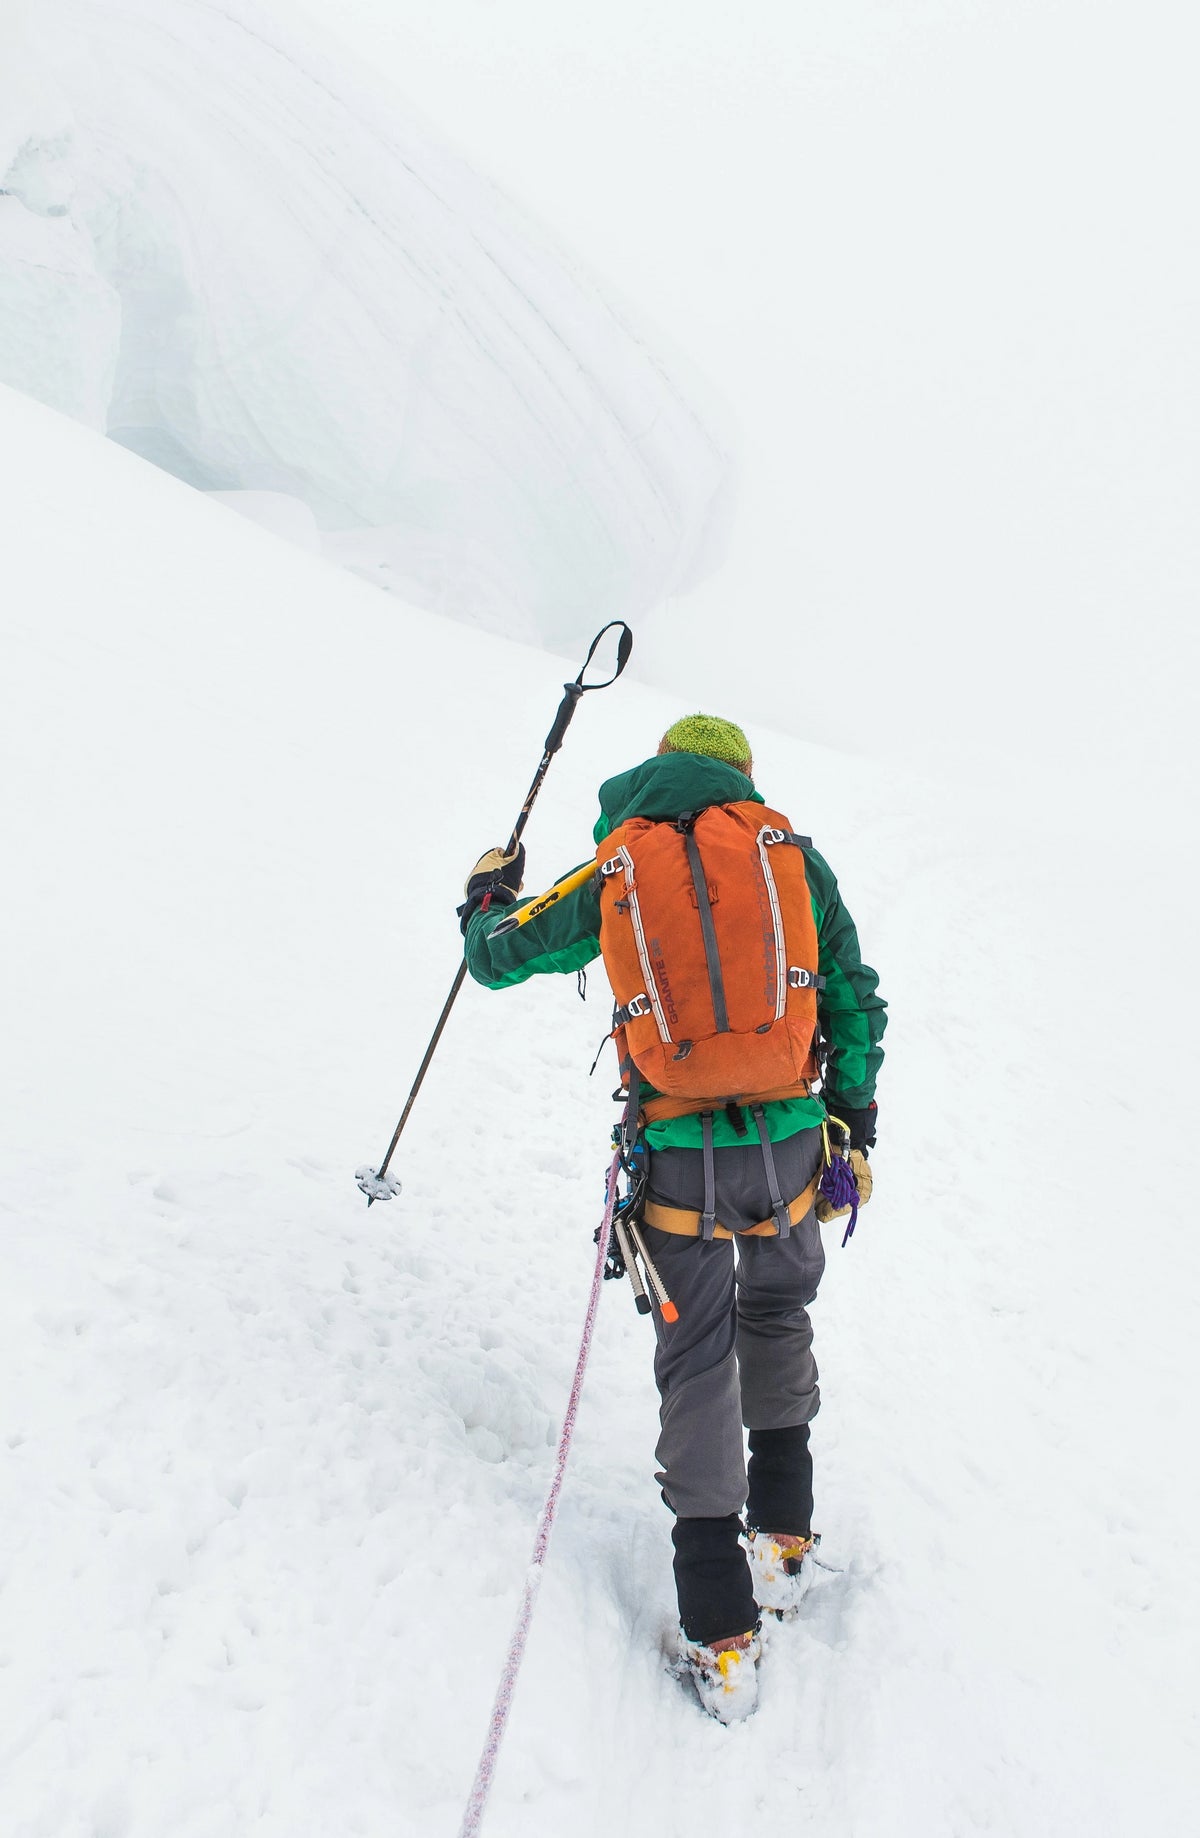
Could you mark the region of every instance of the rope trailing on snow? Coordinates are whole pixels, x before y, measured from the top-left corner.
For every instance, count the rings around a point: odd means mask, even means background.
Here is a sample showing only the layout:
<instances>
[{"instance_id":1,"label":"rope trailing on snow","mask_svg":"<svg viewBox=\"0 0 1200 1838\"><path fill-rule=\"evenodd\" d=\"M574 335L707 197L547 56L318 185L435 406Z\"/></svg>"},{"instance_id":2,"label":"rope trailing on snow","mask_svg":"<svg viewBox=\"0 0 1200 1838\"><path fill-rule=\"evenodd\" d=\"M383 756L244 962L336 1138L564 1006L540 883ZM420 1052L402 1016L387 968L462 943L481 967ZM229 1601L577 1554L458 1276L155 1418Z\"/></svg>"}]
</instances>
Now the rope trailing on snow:
<instances>
[{"instance_id":1,"label":"rope trailing on snow","mask_svg":"<svg viewBox=\"0 0 1200 1838\"><path fill-rule=\"evenodd\" d=\"M458 1838L477 1838L516 1686L558 1503L576 1420L600 1296L614 1210L620 1166L620 1154L615 1154L608 1175L604 1220L597 1239L597 1257L578 1357L559 1442L553 1476L540 1518L533 1552L486 1738Z\"/></svg>"}]
</instances>

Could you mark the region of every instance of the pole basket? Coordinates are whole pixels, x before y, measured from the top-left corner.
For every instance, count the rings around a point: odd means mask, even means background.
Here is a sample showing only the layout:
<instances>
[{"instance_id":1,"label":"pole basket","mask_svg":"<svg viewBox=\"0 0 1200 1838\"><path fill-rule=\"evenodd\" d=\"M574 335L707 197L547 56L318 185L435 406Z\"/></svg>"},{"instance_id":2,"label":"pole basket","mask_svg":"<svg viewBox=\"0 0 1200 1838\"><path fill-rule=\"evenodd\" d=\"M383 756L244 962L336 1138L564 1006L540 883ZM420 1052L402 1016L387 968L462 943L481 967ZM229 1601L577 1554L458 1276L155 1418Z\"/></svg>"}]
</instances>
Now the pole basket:
<instances>
[{"instance_id":1,"label":"pole basket","mask_svg":"<svg viewBox=\"0 0 1200 1838\"><path fill-rule=\"evenodd\" d=\"M399 1178L388 1174L379 1174L367 1163L356 1169L355 1176L356 1183L362 1192L371 1200L385 1201L399 1195L402 1189Z\"/></svg>"}]
</instances>

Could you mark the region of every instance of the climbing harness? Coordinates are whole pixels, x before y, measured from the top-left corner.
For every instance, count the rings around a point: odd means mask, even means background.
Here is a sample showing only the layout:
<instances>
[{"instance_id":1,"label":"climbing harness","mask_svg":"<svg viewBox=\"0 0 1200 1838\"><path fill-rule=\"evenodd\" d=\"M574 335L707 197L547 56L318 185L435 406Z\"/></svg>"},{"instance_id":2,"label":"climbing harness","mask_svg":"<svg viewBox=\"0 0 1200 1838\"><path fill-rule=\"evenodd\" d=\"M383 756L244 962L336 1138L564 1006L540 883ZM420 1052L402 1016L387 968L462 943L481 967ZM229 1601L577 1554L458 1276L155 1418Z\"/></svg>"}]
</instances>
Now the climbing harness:
<instances>
[{"instance_id":1,"label":"climbing harness","mask_svg":"<svg viewBox=\"0 0 1200 1838\"><path fill-rule=\"evenodd\" d=\"M651 1256L641 1226L645 1212L646 1148L641 1131L640 1098L642 1080L636 1066L630 1066L628 1086L613 1095L626 1104L622 1120L614 1127L613 1142L617 1160L627 1182L626 1192L615 1206L608 1230L604 1274L605 1280L619 1279L628 1273L637 1311L648 1315L656 1304L665 1322L676 1323L679 1313Z\"/></svg>"}]
</instances>

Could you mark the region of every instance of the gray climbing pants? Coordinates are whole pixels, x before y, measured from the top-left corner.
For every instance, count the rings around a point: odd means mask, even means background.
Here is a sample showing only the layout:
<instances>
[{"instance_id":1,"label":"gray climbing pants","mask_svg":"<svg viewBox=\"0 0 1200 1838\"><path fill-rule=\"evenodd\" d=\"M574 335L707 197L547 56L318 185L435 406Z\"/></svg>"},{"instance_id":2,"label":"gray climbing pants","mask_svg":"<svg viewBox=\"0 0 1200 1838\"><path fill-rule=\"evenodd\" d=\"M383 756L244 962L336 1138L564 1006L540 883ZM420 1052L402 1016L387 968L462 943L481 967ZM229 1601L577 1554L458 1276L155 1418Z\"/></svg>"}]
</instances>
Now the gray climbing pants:
<instances>
[{"instance_id":1,"label":"gray climbing pants","mask_svg":"<svg viewBox=\"0 0 1200 1838\"><path fill-rule=\"evenodd\" d=\"M660 1395L659 1481L668 1504L681 1518L719 1518L742 1511L748 1490L742 1429L778 1429L807 1424L819 1409L820 1398L808 1308L816 1294L825 1263L819 1225L812 1208L787 1236L703 1240L644 1226L649 1248L680 1317L667 1324L656 1310L655 1376ZM772 1215L761 1146L753 1142L715 1150L716 1218L736 1233ZM668 1149L650 1153L647 1192L655 1202L698 1211L703 1199L703 1168L700 1150ZM822 1154L821 1131L813 1128L772 1145L782 1196L790 1200L804 1191L819 1170Z\"/></svg>"}]
</instances>

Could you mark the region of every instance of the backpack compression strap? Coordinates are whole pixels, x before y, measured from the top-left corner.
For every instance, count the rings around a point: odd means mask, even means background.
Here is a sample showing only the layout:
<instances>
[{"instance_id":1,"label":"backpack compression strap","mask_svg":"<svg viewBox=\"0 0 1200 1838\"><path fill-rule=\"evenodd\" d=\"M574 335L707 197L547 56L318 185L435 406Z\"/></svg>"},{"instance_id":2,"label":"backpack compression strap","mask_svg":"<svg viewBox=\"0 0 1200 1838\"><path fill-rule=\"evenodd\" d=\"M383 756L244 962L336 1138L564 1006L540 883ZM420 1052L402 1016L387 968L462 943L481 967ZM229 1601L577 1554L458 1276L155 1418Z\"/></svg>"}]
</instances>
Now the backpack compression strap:
<instances>
[{"instance_id":1,"label":"backpack compression strap","mask_svg":"<svg viewBox=\"0 0 1200 1838\"><path fill-rule=\"evenodd\" d=\"M694 831L698 812L684 812L674 826L683 836L697 901L717 1034L730 1033L723 975L707 881Z\"/></svg>"}]
</instances>

